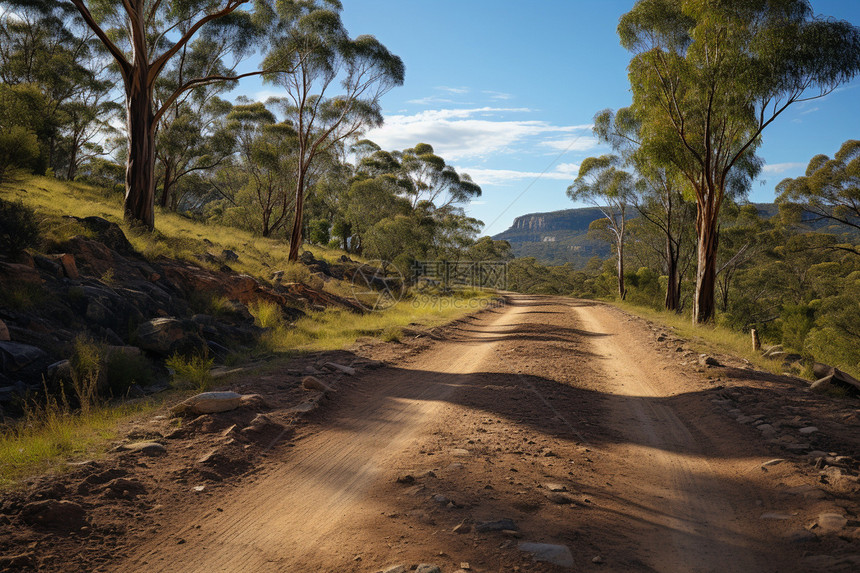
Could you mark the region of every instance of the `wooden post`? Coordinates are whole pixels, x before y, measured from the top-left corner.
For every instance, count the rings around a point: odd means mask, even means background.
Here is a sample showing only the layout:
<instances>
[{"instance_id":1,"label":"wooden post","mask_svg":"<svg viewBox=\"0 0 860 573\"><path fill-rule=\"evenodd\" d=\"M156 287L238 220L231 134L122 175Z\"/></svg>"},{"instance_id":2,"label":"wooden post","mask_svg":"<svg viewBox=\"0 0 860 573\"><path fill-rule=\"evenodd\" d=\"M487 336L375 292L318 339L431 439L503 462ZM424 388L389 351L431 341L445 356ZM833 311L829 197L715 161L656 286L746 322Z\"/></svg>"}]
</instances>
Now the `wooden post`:
<instances>
[{"instance_id":1,"label":"wooden post","mask_svg":"<svg viewBox=\"0 0 860 573\"><path fill-rule=\"evenodd\" d=\"M753 350L757 351L760 350L761 346L760 340L756 329L751 329L751 335Z\"/></svg>"}]
</instances>

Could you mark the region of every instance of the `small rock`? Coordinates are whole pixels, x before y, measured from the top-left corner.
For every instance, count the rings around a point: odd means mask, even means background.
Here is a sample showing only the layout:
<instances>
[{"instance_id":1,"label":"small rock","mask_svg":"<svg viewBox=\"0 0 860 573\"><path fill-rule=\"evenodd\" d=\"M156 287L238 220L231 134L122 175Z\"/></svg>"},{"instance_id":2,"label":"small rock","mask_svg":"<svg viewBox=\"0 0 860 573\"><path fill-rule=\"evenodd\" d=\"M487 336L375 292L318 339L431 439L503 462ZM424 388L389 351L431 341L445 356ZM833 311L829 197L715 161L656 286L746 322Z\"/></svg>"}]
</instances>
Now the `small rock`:
<instances>
[{"instance_id":1,"label":"small rock","mask_svg":"<svg viewBox=\"0 0 860 573\"><path fill-rule=\"evenodd\" d=\"M415 477L410 474L403 474L405 475L398 476L396 480L397 483L405 484L409 485L415 483Z\"/></svg>"},{"instance_id":2,"label":"small rock","mask_svg":"<svg viewBox=\"0 0 860 573\"><path fill-rule=\"evenodd\" d=\"M116 448L116 451L125 451L133 453L140 453L149 456L154 456L163 455L167 453L166 447L158 442L138 442L134 443L121 445Z\"/></svg>"},{"instance_id":3,"label":"small rock","mask_svg":"<svg viewBox=\"0 0 860 573\"><path fill-rule=\"evenodd\" d=\"M566 568L572 568L574 564L573 558L569 548L564 545L524 542L526 543L520 543L518 547L521 551L533 554L533 560L538 561L551 563Z\"/></svg>"},{"instance_id":4,"label":"small rock","mask_svg":"<svg viewBox=\"0 0 860 573\"><path fill-rule=\"evenodd\" d=\"M347 366L342 365L332 362L328 362L324 364L324 366L333 370L336 370L343 373L351 376L355 375L356 371L354 368Z\"/></svg>"},{"instance_id":5,"label":"small rock","mask_svg":"<svg viewBox=\"0 0 860 573\"><path fill-rule=\"evenodd\" d=\"M543 486L551 492L566 492L567 488L563 484L553 483L547 483Z\"/></svg>"},{"instance_id":6,"label":"small rock","mask_svg":"<svg viewBox=\"0 0 860 573\"><path fill-rule=\"evenodd\" d=\"M223 412L232 410L238 408L241 404L241 395L235 392L205 392L191 397L174 407L171 411L175 414L201 414Z\"/></svg>"},{"instance_id":7,"label":"small rock","mask_svg":"<svg viewBox=\"0 0 860 573\"><path fill-rule=\"evenodd\" d=\"M818 516L817 524L818 528L821 533L834 533L839 531L845 527L848 521L846 517L837 513L823 513Z\"/></svg>"},{"instance_id":8,"label":"small rock","mask_svg":"<svg viewBox=\"0 0 860 573\"><path fill-rule=\"evenodd\" d=\"M437 494L432 497L433 501L440 504L445 505L451 502L451 500L444 495L440 494Z\"/></svg>"},{"instance_id":9,"label":"small rock","mask_svg":"<svg viewBox=\"0 0 860 573\"><path fill-rule=\"evenodd\" d=\"M11 340L9 331L7 325L0 319L0 341L9 341Z\"/></svg>"},{"instance_id":10,"label":"small rock","mask_svg":"<svg viewBox=\"0 0 860 573\"><path fill-rule=\"evenodd\" d=\"M602 556L598 555L599 556L595 556L592 560L592 563L599 564L605 563L604 562L604 558L603 560Z\"/></svg>"},{"instance_id":11,"label":"small rock","mask_svg":"<svg viewBox=\"0 0 860 573\"><path fill-rule=\"evenodd\" d=\"M191 489L195 492L199 493L204 491L206 487L205 485L197 485L199 486L195 486Z\"/></svg>"},{"instance_id":12,"label":"small rock","mask_svg":"<svg viewBox=\"0 0 860 573\"><path fill-rule=\"evenodd\" d=\"M398 565L391 566L381 571L380 573L405 573L409 570L407 566L402 564Z\"/></svg>"},{"instance_id":13,"label":"small rock","mask_svg":"<svg viewBox=\"0 0 860 573\"><path fill-rule=\"evenodd\" d=\"M459 457L466 457L470 455L470 453L468 450L460 448L456 448L451 450L451 454L454 456Z\"/></svg>"},{"instance_id":14,"label":"small rock","mask_svg":"<svg viewBox=\"0 0 860 573\"><path fill-rule=\"evenodd\" d=\"M762 424L756 427L761 432L763 437L768 438L774 437L776 434L776 429L770 424Z\"/></svg>"},{"instance_id":15,"label":"small rock","mask_svg":"<svg viewBox=\"0 0 860 573\"><path fill-rule=\"evenodd\" d=\"M798 430L800 434L808 435L814 433L818 431L818 428L813 426L808 426Z\"/></svg>"},{"instance_id":16,"label":"small rock","mask_svg":"<svg viewBox=\"0 0 860 573\"><path fill-rule=\"evenodd\" d=\"M437 566L432 564L419 564L416 569L415 568L416 573L442 573L441 569Z\"/></svg>"},{"instance_id":17,"label":"small rock","mask_svg":"<svg viewBox=\"0 0 860 573\"><path fill-rule=\"evenodd\" d=\"M306 376L302 381L302 385L304 389L311 390L315 390L323 392L327 394L335 391L332 388L317 378L313 376Z\"/></svg>"},{"instance_id":18,"label":"small rock","mask_svg":"<svg viewBox=\"0 0 860 573\"><path fill-rule=\"evenodd\" d=\"M29 503L22 508L20 516L23 521L32 525L38 525L49 528L55 528L69 530L78 530L86 525L86 512L82 506L74 502L63 500L56 500L51 499Z\"/></svg>"},{"instance_id":19,"label":"small rock","mask_svg":"<svg viewBox=\"0 0 860 573\"><path fill-rule=\"evenodd\" d=\"M467 570L467 571L471 569L470 564L467 562L461 562L460 565L460 569L463 570Z\"/></svg>"},{"instance_id":20,"label":"small rock","mask_svg":"<svg viewBox=\"0 0 860 573\"><path fill-rule=\"evenodd\" d=\"M700 366L721 366L719 361L713 357L705 354L700 354L698 358L698 362Z\"/></svg>"},{"instance_id":21,"label":"small rock","mask_svg":"<svg viewBox=\"0 0 860 573\"><path fill-rule=\"evenodd\" d=\"M519 531L513 530L509 530L505 529L507 530L502 530L501 533L506 536L516 538L518 539L522 537L522 535Z\"/></svg>"}]
</instances>

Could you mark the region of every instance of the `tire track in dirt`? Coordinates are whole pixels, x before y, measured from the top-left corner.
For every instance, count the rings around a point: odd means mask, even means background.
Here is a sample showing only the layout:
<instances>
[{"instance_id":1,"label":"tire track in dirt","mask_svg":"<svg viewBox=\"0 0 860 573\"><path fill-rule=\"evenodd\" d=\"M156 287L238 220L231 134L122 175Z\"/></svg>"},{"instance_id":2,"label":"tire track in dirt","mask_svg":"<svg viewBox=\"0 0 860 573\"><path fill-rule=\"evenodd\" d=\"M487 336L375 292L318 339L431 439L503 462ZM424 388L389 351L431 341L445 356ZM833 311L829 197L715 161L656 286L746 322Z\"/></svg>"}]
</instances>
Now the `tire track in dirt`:
<instances>
[{"instance_id":1,"label":"tire track in dirt","mask_svg":"<svg viewBox=\"0 0 860 573\"><path fill-rule=\"evenodd\" d=\"M169 532L148 542L127 562L120 565L118 571L178 572L215 571L326 571L328 565L342 562L339 537L349 525L377 512L365 495L380 473L437 411L444 399L457 389L454 385L437 382L433 374L468 374L486 367L498 338L496 330L510 326L517 313L515 307L505 307L501 314L467 341L440 345L422 355L411 369L387 377L385 369L376 373L381 382L361 400L340 410L328 429L297 444L284 464L259 481L224 500L217 509L209 508L188 520L189 524L177 532Z\"/></svg>"},{"instance_id":2,"label":"tire track in dirt","mask_svg":"<svg viewBox=\"0 0 860 573\"><path fill-rule=\"evenodd\" d=\"M627 398L612 401L611 419L616 420L627 439L603 453L617 459L639 460L636 478L628 495L637 502L629 507L629 517L643 524L643 559L658 571L744 572L770 570L763 559L768 549L755 541L757 537L738 513L738 508L755 507L755 500L726 487L729 478L743 473L751 464L743 458L709 458L708 444L701 443L669 405L659 403L657 399L669 397L684 387L684 380L670 380L674 375L659 367L644 349L629 338L623 325L602 306L577 306L576 312L584 328L595 333L610 335L590 339L604 374L606 393Z\"/></svg>"}]
</instances>

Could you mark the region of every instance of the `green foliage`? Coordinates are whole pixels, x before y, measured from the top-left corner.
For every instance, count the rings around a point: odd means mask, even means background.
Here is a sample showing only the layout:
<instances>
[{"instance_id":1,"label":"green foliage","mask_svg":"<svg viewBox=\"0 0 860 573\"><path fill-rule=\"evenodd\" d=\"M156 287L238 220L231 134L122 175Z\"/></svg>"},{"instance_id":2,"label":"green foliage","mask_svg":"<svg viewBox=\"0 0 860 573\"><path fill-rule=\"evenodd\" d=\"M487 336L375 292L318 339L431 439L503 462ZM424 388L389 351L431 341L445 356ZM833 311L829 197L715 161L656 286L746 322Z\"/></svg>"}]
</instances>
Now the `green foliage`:
<instances>
[{"instance_id":1,"label":"green foliage","mask_svg":"<svg viewBox=\"0 0 860 573\"><path fill-rule=\"evenodd\" d=\"M814 310L809 306L788 304L783 307L781 315L782 329L782 343L788 348L798 351L803 351L806 337L812 329L815 323Z\"/></svg>"},{"instance_id":2,"label":"green foliage","mask_svg":"<svg viewBox=\"0 0 860 573\"><path fill-rule=\"evenodd\" d=\"M151 363L147 358L141 355L129 354L122 352L112 352L106 357L104 366L107 379L107 393L115 397L123 397L133 385L144 386L150 385L156 381L156 375Z\"/></svg>"},{"instance_id":3,"label":"green foliage","mask_svg":"<svg viewBox=\"0 0 860 573\"><path fill-rule=\"evenodd\" d=\"M817 155L810 160L805 176L794 179L785 179L779 183L776 190L779 195L777 203L788 211L793 205L811 215L813 221L827 221L839 224L855 231L853 239L857 238L856 231L860 231L860 166L860 140L849 140L844 143L833 159L823 155ZM860 255L860 250L856 246L846 245L846 249Z\"/></svg>"},{"instance_id":4,"label":"green foliage","mask_svg":"<svg viewBox=\"0 0 860 573\"><path fill-rule=\"evenodd\" d=\"M731 2L683 2L679 0L640 0L620 19L618 30L622 45L634 54L628 67L633 96L632 112L640 125L638 134L647 155L656 166L670 166L689 181L698 200L698 261L694 321L707 322L713 316L720 209L725 199L742 196L761 168L761 161L754 155L766 127L793 103L822 97L860 72L860 29L848 23L815 18L806 0L738 0Z\"/></svg>"},{"instance_id":5,"label":"green foliage","mask_svg":"<svg viewBox=\"0 0 860 573\"><path fill-rule=\"evenodd\" d=\"M22 126L12 126L6 129L0 129L0 182L4 180L4 175L13 167L32 169L36 166L40 156L40 150L38 140L35 133Z\"/></svg>"},{"instance_id":6,"label":"green foliage","mask_svg":"<svg viewBox=\"0 0 860 573\"><path fill-rule=\"evenodd\" d=\"M104 349L85 336L79 336L74 340L72 355L70 359L71 367L71 384L77 397L82 414L86 417L99 403L99 388L101 384Z\"/></svg>"},{"instance_id":7,"label":"green foliage","mask_svg":"<svg viewBox=\"0 0 860 573\"><path fill-rule=\"evenodd\" d=\"M248 304L248 309L254 318L257 325L263 328L272 329L281 328L285 326L285 320L282 309L277 303L262 299L258 299Z\"/></svg>"},{"instance_id":8,"label":"green foliage","mask_svg":"<svg viewBox=\"0 0 860 573\"><path fill-rule=\"evenodd\" d=\"M37 246L40 240L40 233L39 224L34 210L24 205L22 201L6 201L0 198L0 253L15 256L27 248Z\"/></svg>"},{"instance_id":9,"label":"green foliage","mask_svg":"<svg viewBox=\"0 0 860 573\"><path fill-rule=\"evenodd\" d=\"M172 383L174 387L182 389L190 389L199 392L203 392L209 390L213 379L211 374L211 370L214 363L214 359L204 355L195 355L187 356L177 353L170 357L165 361L165 365L173 371L173 376Z\"/></svg>"},{"instance_id":10,"label":"green foliage","mask_svg":"<svg viewBox=\"0 0 860 573\"><path fill-rule=\"evenodd\" d=\"M327 245L331 240L331 236L330 232L331 226L331 222L324 219L315 219L309 222L309 229L308 238L311 243L322 245Z\"/></svg>"}]
</instances>

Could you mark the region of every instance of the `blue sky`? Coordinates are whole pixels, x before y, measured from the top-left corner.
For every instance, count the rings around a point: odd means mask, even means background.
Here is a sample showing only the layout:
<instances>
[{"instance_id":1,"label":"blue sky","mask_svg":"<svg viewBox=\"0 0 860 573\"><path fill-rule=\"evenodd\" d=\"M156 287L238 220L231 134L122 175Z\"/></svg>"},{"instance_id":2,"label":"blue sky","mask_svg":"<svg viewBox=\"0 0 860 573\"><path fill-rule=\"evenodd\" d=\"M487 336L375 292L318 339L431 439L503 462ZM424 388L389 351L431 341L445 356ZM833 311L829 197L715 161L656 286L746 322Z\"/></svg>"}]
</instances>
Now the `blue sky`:
<instances>
[{"instance_id":1,"label":"blue sky","mask_svg":"<svg viewBox=\"0 0 860 573\"><path fill-rule=\"evenodd\" d=\"M591 119L600 109L622 107L631 103L626 71L630 56L619 44L615 30L620 16L631 8L634 0L538 0L531 2L504 0L344 0L343 20L351 35L372 34L405 61L406 84L389 92L382 101L387 124L366 135L386 149L402 149L425 141L461 172L469 173L483 189L483 196L468 207L468 212L486 223L484 234L495 234L507 228L518 214L578 207L564 195L584 158L607 151L591 135ZM767 165L750 193L750 201L773 201L775 185L784 178L801 175L811 157L822 152L831 156L845 140L860 137L860 79L825 98L792 107L767 129L760 153ZM814 12L860 24L860 0L813 0ZM274 87L243 84L241 90L250 95L275 95Z\"/></svg>"}]
</instances>

